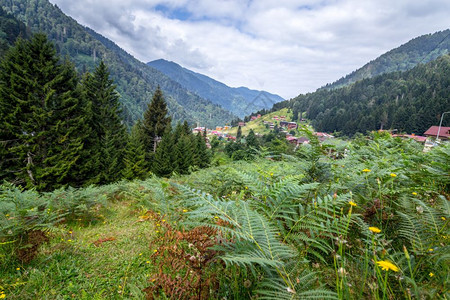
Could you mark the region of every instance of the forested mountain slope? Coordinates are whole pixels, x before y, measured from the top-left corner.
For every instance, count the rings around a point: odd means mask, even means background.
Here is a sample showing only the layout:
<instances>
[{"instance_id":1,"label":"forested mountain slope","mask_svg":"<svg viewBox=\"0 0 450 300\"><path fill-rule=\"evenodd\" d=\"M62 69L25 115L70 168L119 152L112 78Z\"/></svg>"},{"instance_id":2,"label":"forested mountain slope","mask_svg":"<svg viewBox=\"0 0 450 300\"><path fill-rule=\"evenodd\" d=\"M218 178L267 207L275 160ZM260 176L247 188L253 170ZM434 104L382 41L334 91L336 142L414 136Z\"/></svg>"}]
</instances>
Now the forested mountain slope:
<instances>
[{"instance_id":1,"label":"forested mountain slope","mask_svg":"<svg viewBox=\"0 0 450 300\"><path fill-rule=\"evenodd\" d=\"M265 91L252 90L245 87L232 88L207 76L189 70L175 63L163 59L159 59L146 64L159 70L189 90L193 91L202 97L220 105L235 114L241 118L254 112L263 109L270 109L275 103L285 100L277 95L269 93Z\"/></svg>"},{"instance_id":2,"label":"forested mountain slope","mask_svg":"<svg viewBox=\"0 0 450 300\"><path fill-rule=\"evenodd\" d=\"M169 106L169 111L174 120L187 120L191 122L199 122L203 125L212 126L229 122L234 116L229 112L217 105L189 91L157 70L135 59L111 41L87 28L83 27L74 20L66 15L56 6L45 0L0 0L0 4L6 12L10 12L17 18L29 26L33 32L45 32L55 44L60 54L68 57L74 62L79 73L87 71L92 71L101 59L109 66L112 78L117 85L117 90L120 94L126 122L130 124L141 117L157 86L161 86Z\"/></svg>"},{"instance_id":3,"label":"forested mountain slope","mask_svg":"<svg viewBox=\"0 0 450 300\"><path fill-rule=\"evenodd\" d=\"M30 33L28 29L24 23L16 19L13 15L8 13L0 7L0 57L2 57L7 49L12 45L13 45L17 38L20 36L24 38L28 37Z\"/></svg>"},{"instance_id":4,"label":"forested mountain slope","mask_svg":"<svg viewBox=\"0 0 450 300\"><path fill-rule=\"evenodd\" d=\"M333 89L348 85L357 81L367 78L371 78L381 74L399 71L405 71L410 69L421 63L426 63L436 59L441 56L450 52L450 29L437 32L433 34L428 34L415 38L404 44L384 54L355 71L331 84L326 85L324 89Z\"/></svg>"},{"instance_id":5,"label":"forested mountain slope","mask_svg":"<svg viewBox=\"0 0 450 300\"><path fill-rule=\"evenodd\" d=\"M334 90L319 90L313 93L299 96L282 104L293 109L294 117L298 117L300 112L305 112L317 131L333 132L337 131L347 135L352 135L357 132L364 133L369 130L388 129L395 129L412 133L423 134L431 125L438 125L442 113L450 109L450 53L426 64L420 64L409 71L388 73L369 79L365 79L349 86ZM450 120L444 120L443 126L448 125Z\"/></svg>"}]
</instances>

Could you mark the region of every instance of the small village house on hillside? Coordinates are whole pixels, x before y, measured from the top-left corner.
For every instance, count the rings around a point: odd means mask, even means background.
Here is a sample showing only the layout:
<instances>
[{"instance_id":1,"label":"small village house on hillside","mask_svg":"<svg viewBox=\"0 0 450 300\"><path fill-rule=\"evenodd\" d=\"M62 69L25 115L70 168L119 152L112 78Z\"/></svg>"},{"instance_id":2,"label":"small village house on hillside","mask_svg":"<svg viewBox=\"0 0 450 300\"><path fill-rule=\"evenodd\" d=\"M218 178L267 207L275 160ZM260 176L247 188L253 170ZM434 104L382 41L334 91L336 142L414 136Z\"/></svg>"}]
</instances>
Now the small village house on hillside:
<instances>
[{"instance_id":1,"label":"small village house on hillside","mask_svg":"<svg viewBox=\"0 0 450 300\"><path fill-rule=\"evenodd\" d=\"M450 139L450 127L440 127L440 131L439 128L439 126L432 126L423 134L428 137L432 137L436 138L438 135L439 132L439 138L443 140L447 140Z\"/></svg>"}]
</instances>

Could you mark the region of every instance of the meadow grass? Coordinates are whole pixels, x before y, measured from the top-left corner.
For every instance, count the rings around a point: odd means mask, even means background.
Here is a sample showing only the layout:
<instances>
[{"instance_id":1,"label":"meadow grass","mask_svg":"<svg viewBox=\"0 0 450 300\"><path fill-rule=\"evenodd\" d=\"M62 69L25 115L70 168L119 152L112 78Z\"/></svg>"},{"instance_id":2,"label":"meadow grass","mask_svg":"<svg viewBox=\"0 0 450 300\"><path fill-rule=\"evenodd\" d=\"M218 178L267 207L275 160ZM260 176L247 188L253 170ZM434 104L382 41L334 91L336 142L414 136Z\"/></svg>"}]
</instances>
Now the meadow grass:
<instances>
[{"instance_id":1,"label":"meadow grass","mask_svg":"<svg viewBox=\"0 0 450 300\"><path fill-rule=\"evenodd\" d=\"M150 243L154 229L152 223L139 218L143 211L133 201L111 202L108 207L101 210L96 221L88 222L80 219L59 225L56 229L51 232L51 239L49 243L41 247L39 254L31 263L26 266L22 265L11 257L5 259L0 265L0 285L3 289L7 299L69 299L73 298L84 299L141 299L146 297L141 290L146 287L148 278L153 271L153 267L150 263L149 258L151 254Z\"/></svg>"}]
</instances>

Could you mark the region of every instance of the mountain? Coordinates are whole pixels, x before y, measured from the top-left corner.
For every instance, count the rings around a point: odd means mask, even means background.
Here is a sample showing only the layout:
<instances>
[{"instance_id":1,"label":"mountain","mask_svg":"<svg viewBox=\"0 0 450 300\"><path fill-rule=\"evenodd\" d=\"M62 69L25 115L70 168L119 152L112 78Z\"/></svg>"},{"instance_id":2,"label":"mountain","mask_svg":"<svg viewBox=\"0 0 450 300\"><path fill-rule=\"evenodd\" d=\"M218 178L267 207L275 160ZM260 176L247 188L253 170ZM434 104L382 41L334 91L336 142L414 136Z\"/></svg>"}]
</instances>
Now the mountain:
<instances>
[{"instance_id":1,"label":"mountain","mask_svg":"<svg viewBox=\"0 0 450 300\"><path fill-rule=\"evenodd\" d=\"M101 58L109 68L112 78L117 85L117 90L120 94L123 107L123 113L126 123L130 125L140 118L158 85L163 91L171 114L174 120L186 120L191 123L199 123L211 127L227 123L236 117L233 114L216 104L199 96L185 88L159 71L137 60L111 41L90 29L79 24L73 19L67 16L56 6L45 0L0 0L0 5L7 12L11 13L19 20L25 23L34 32L43 32L47 34L50 40L54 42L60 54L69 58L75 65L80 74L94 69Z\"/></svg>"},{"instance_id":2,"label":"mountain","mask_svg":"<svg viewBox=\"0 0 450 300\"><path fill-rule=\"evenodd\" d=\"M5 52L9 47L13 45L17 38L20 37L27 38L30 34L29 30L24 23L16 19L13 15L9 14L4 10L0 6L0 57L2 57Z\"/></svg>"},{"instance_id":3,"label":"mountain","mask_svg":"<svg viewBox=\"0 0 450 300\"><path fill-rule=\"evenodd\" d=\"M396 129L401 132L423 134L431 125L438 125L442 113L450 110L450 54L446 54L437 59L426 64L420 64L408 71L387 73L368 79L364 79L353 84L339 89L331 90L322 89L310 94L301 95L282 104L293 109L294 118L298 118L299 112L306 112L306 117L311 120L314 127L317 131L340 132L346 135L352 135L358 132L364 133L368 131L382 129ZM445 119L442 125L450 124L450 117Z\"/></svg>"},{"instance_id":4,"label":"mountain","mask_svg":"<svg viewBox=\"0 0 450 300\"><path fill-rule=\"evenodd\" d=\"M405 71L411 69L420 63L426 63L436 59L441 56L450 52L450 29L437 32L433 34L428 34L415 38L404 44L384 54L355 71L331 84L326 85L323 89L336 89L366 78L371 78L381 74L399 71Z\"/></svg>"},{"instance_id":5,"label":"mountain","mask_svg":"<svg viewBox=\"0 0 450 300\"><path fill-rule=\"evenodd\" d=\"M242 118L245 116L262 109L270 109L275 103L285 100L279 96L263 91L252 90L245 87L233 88L226 85L207 76L189 70L173 62L161 59L146 63L148 65L157 69L187 89L193 91L200 96L211 101L216 104L220 105L238 116Z\"/></svg>"}]
</instances>

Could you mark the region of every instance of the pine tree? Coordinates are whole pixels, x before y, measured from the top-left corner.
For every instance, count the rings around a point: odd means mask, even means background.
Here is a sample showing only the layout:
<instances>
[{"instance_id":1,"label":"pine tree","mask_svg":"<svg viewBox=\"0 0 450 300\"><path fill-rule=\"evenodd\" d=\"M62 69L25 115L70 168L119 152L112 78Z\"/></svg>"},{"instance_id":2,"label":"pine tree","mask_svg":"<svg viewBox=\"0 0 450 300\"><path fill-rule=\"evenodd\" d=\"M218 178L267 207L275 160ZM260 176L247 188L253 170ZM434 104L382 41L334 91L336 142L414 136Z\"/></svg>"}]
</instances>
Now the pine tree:
<instances>
[{"instance_id":1,"label":"pine tree","mask_svg":"<svg viewBox=\"0 0 450 300\"><path fill-rule=\"evenodd\" d=\"M170 127L171 119L168 115L168 111L166 103L161 90L159 86L158 86L155 92L151 101L148 105L147 109L144 114L144 117L142 126L144 142L145 152L155 152L156 146L156 141L157 137L162 138L167 127Z\"/></svg>"},{"instance_id":2,"label":"pine tree","mask_svg":"<svg viewBox=\"0 0 450 300\"><path fill-rule=\"evenodd\" d=\"M193 146L190 139L188 135L182 135L177 142L175 146L174 168L175 171L180 174L189 174L189 170L193 163Z\"/></svg>"},{"instance_id":3,"label":"pine tree","mask_svg":"<svg viewBox=\"0 0 450 300\"><path fill-rule=\"evenodd\" d=\"M29 188L33 187L41 191L49 190L73 183L75 166L81 162L79 160L83 146L83 139L86 133L85 120L82 111L82 102L77 92L78 79L73 66L67 62L61 63L53 45L49 42L44 34L37 34L29 41L20 40L6 54L1 63L0 80L0 138L2 146L0 150L0 160L1 168L0 179L5 179Z\"/></svg>"},{"instance_id":4,"label":"pine tree","mask_svg":"<svg viewBox=\"0 0 450 300\"><path fill-rule=\"evenodd\" d=\"M145 155L144 146L140 137L140 128L141 124L139 120L133 127L130 134L125 152L124 162L125 166L122 173L122 176L127 179L130 180L138 178L139 179L144 179L149 172L147 168L147 164L145 160Z\"/></svg>"},{"instance_id":5,"label":"pine tree","mask_svg":"<svg viewBox=\"0 0 450 300\"><path fill-rule=\"evenodd\" d=\"M200 168L205 168L209 166L210 165L210 161L211 159L209 154L208 151L205 140L201 133L199 132L195 137L195 142L193 165L195 165L199 167Z\"/></svg>"},{"instance_id":6,"label":"pine tree","mask_svg":"<svg viewBox=\"0 0 450 300\"><path fill-rule=\"evenodd\" d=\"M246 141L247 147L258 149L259 145L259 142L252 128L246 138Z\"/></svg>"},{"instance_id":7,"label":"pine tree","mask_svg":"<svg viewBox=\"0 0 450 300\"><path fill-rule=\"evenodd\" d=\"M116 87L113 82L109 77L109 72L103 61L101 61L93 74L86 74L83 81L84 96L89 103L87 114L90 118L91 136L86 142L85 153L88 154L91 161L91 169L86 176L90 178L90 183L109 183L119 180L121 172L124 166L123 159L123 150L126 145L126 129L120 116L121 108L120 110L119 96L115 89Z\"/></svg>"},{"instance_id":8,"label":"pine tree","mask_svg":"<svg viewBox=\"0 0 450 300\"><path fill-rule=\"evenodd\" d=\"M173 134L170 126L168 126L164 132L163 137L156 150L152 166L152 172L159 176L164 177L169 177L175 169L174 164L174 151L175 147L174 142L174 134Z\"/></svg>"}]
</instances>

